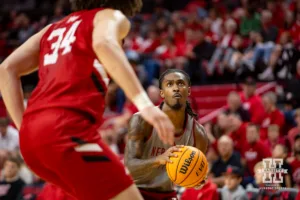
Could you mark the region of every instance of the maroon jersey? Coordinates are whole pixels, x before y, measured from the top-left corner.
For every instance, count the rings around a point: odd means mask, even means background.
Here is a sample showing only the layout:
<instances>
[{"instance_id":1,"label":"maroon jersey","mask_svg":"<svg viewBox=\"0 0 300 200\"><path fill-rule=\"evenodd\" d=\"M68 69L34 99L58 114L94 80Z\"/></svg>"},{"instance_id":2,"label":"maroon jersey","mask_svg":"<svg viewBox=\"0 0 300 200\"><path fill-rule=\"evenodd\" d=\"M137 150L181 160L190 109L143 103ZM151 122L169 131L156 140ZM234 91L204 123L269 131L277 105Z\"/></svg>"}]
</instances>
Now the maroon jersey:
<instances>
[{"instance_id":1,"label":"maroon jersey","mask_svg":"<svg viewBox=\"0 0 300 200\"><path fill-rule=\"evenodd\" d=\"M56 108L70 109L86 116L94 122L99 124L104 110L104 97L109 79L102 66L99 62L93 50L92 45L93 22L96 13L102 9L93 9L95 10L77 12L72 14L60 21L51 25L42 38L40 44L39 71L39 82L29 101L25 115L45 109Z\"/></svg>"}]
</instances>

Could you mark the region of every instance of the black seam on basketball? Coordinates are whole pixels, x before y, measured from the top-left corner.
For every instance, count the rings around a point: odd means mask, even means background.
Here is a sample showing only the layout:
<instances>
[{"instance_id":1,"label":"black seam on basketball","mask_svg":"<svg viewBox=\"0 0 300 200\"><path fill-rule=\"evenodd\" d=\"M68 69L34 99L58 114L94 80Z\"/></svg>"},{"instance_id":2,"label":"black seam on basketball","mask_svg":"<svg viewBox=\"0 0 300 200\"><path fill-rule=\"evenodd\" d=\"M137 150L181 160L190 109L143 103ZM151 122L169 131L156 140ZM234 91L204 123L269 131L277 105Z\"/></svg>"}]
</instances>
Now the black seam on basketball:
<instances>
[{"instance_id":1,"label":"black seam on basketball","mask_svg":"<svg viewBox=\"0 0 300 200\"><path fill-rule=\"evenodd\" d=\"M179 164L184 154L188 149L187 147L186 149L182 154L179 160L176 168L175 179L173 182L175 182L177 178L177 173Z\"/></svg>"},{"instance_id":2,"label":"black seam on basketball","mask_svg":"<svg viewBox=\"0 0 300 200\"><path fill-rule=\"evenodd\" d=\"M171 164L167 164L167 174L168 174L171 181L174 182L173 177L170 171L169 166Z\"/></svg>"},{"instance_id":3,"label":"black seam on basketball","mask_svg":"<svg viewBox=\"0 0 300 200\"><path fill-rule=\"evenodd\" d=\"M104 156L91 156L83 155L82 158L85 162L109 162L110 160L108 157Z\"/></svg>"},{"instance_id":4,"label":"black seam on basketball","mask_svg":"<svg viewBox=\"0 0 300 200\"><path fill-rule=\"evenodd\" d=\"M182 179L184 180L178 184L180 184L184 182L189 176L192 172L196 165L198 160L199 160L200 152L199 152L196 162L193 167L191 171L189 173L185 178L186 179Z\"/></svg>"},{"instance_id":5,"label":"black seam on basketball","mask_svg":"<svg viewBox=\"0 0 300 200\"><path fill-rule=\"evenodd\" d=\"M192 183L187 185L183 185L182 187L188 187L193 185L199 181L199 180ZM200 165L203 160L205 158L203 157L200 163ZM200 155L200 154L199 153L199 155Z\"/></svg>"}]
</instances>

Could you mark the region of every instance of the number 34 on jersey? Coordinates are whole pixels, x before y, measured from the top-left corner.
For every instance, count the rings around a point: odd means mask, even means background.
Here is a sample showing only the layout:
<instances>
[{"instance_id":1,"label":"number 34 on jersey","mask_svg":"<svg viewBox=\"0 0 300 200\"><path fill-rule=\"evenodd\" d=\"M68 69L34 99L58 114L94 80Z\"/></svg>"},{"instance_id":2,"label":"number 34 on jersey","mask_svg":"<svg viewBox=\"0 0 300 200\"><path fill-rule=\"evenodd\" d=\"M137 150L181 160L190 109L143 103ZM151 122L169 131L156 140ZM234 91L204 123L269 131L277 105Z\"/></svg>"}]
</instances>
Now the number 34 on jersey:
<instances>
[{"instance_id":1,"label":"number 34 on jersey","mask_svg":"<svg viewBox=\"0 0 300 200\"><path fill-rule=\"evenodd\" d=\"M59 50L62 49L63 49L61 55L64 55L70 52L71 52L72 46L71 46L76 40L75 33L77 29L81 22L81 20L73 23L69 30L66 29L68 28L60 28L53 31L52 32L48 38L49 39L46 40L51 41L57 38L57 39L51 46L52 53L46 54L44 57L44 66L54 64L56 63L59 57ZM67 32L64 38L64 33L67 31Z\"/></svg>"}]
</instances>

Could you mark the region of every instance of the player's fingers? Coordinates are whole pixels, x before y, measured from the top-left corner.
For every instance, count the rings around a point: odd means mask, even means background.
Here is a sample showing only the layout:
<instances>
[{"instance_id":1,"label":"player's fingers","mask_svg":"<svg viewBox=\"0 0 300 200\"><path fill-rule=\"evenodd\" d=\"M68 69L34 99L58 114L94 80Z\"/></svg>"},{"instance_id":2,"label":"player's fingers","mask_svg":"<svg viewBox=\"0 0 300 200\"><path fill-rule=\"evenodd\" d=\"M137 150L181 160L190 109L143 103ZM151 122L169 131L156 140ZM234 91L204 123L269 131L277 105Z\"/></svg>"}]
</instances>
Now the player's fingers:
<instances>
[{"instance_id":1,"label":"player's fingers","mask_svg":"<svg viewBox=\"0 0 300 200\"><path fill-rule=\"evenodd\" d=\"M170 150L171 153L176 152L181 152L181 149L176 147L172 147Z\"/></svg>"},{"instance_id":2,"label":"player's fingers","mask_svg":"<svg viewBox=\"0 0 300 200\"><path fill-rule=\"evenodd\" d=\"M166 162L171 163L173 163L173 161L168 157L167 156Z\"/></svg>"},{"instance_id":3,"label":"player's fingers","mask_svg":"<svg viewBox=\"0 0 300 200\"><path fill-rule=\"evenodd\" d=\"M177 148L184 148L184 145L176 145Z\"/></svg>"},{"instance_id":4,"label":"player's fingers","mask_svg":"<svg viewBox=\"0 0 300 200\"><path fill-rule=\"evenodd\" d=\"M169 157L176 157L174 158L178 157L178 155L173 153L171 153L170 152Z\"/></svg>"}]
</instances>

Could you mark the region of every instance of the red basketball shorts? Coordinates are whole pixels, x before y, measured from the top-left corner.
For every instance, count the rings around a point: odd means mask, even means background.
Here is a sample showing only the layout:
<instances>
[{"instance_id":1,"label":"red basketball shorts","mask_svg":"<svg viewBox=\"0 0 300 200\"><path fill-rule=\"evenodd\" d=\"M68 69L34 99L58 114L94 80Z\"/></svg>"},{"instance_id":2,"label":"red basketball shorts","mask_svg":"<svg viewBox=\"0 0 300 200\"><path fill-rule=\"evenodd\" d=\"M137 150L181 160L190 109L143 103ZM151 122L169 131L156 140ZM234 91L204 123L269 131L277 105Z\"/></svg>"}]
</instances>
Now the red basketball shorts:
<instances>
[{"instance_id":1,"label":"red basketball shorts","mask_svg":"<svg viewBox=\"0 0 300 200\"><path fill-rule=\"evenodd\" d=\"M48 110L25 116L23 120L20 132L20 146L22 155L27 165L39 176L43 179L58 186L74 197L79 200L102 200L111 199L133 184L131 177L126 172L124 165L120 162L118 157L102 142L97 130L89 120L81 115L70 111L59 109L48 109Z\"/></svg>"}]
</instances>

